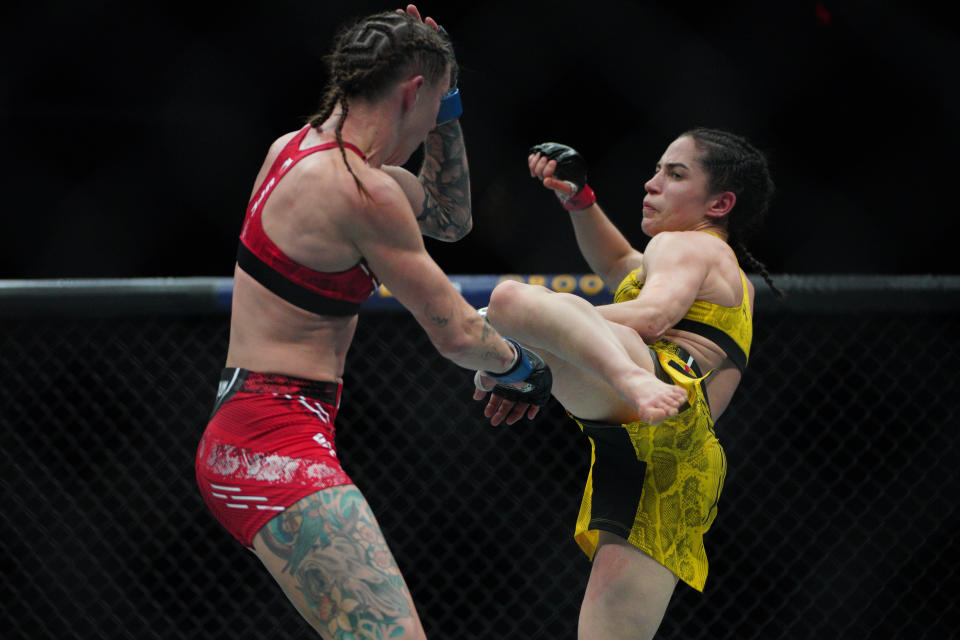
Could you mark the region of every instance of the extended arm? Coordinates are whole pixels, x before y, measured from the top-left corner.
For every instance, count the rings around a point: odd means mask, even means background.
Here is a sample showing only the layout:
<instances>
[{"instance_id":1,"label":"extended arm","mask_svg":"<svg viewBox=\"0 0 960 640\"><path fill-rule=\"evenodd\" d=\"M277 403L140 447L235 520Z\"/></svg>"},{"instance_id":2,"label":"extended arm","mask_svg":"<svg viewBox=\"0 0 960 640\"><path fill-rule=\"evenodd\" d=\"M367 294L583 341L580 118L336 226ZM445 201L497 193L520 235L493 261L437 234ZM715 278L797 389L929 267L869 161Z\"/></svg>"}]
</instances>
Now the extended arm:
<instances>
[{"instance_id":1,"label":"extended arm","mask_svg":"<svg viewBox=\"0 0 960 640\"><path fill-rule=\"evenodd\" d=\"M373 172L364 181L372 196L360 206L354 240L371 267L392 294L412 313L440 354L464 368L503 372L513 364L516 352L463 298L440 268L426 252L422 238L407 201L394 182L381 174L378 179Z\"/></svg>"}]
</instances>

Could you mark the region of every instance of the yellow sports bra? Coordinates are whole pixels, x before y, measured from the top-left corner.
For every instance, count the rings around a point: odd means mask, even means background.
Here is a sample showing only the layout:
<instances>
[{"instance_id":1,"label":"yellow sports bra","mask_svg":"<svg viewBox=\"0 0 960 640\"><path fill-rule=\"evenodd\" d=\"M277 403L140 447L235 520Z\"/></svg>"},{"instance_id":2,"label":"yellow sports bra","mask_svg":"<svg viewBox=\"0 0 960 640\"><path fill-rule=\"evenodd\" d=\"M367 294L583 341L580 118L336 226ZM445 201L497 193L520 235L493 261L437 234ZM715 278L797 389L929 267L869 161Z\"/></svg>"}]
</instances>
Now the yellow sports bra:
<instances>
[{"instance_id":1,"label":"yellow sports bra","mask_svg":"<svg viewBox=\"0 0 960 640\"><path fill-rule=\"evenodd\" d=\"M673 328L693 333L705 337L719 346L742 373L747 365L752 338L752 320L749 303L749 293L746 277L741 269L740 274L743 287L743 297L738 307L726 307L700 300L695 300L685 315ZM615 303L636 299L645 281L644 267L640 266L629 273L620 283L614 297Z\"/></svg>"}]
</instances>

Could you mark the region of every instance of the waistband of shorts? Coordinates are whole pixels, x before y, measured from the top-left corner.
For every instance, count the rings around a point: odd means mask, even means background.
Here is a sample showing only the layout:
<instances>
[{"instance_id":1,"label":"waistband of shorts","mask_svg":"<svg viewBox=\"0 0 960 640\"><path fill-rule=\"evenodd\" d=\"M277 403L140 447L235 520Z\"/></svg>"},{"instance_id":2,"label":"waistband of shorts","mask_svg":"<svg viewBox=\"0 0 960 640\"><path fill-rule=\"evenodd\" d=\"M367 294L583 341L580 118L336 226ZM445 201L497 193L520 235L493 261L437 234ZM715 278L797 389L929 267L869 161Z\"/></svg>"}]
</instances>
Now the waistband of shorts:
<instances>
[{"instance_id":1,"label":"waistband of shorts","mask_svg":"<svg viewBox=\"0 0 960 640\"><path fill-rule=\"evenodd\" d=\"M269 393L302 396L321 401L334 407L338 406L343 383L331 381L320 381L273 373L258 372L240 368L224 368L221 374L220 382L238 386L235 390L250 393Z\"/></svg>"},{"instance_id":2,"label":"waistband of shorts","mask_svg":"<svg viewBox=\"0 0 960 640\"><path fill-rule=\"evenodd\" d=\"M690 369L693 375L698 378L703 377L702 371L693 356L686 350L682 347L670 341L661 339L650 346L651 352L656 353L656 347L674 355L684 362ZM654 357L654 362L659 372L660 366L658 359ZM683 371L683 373L690 375L691 372Z\"/></svg>"}]
</instances>

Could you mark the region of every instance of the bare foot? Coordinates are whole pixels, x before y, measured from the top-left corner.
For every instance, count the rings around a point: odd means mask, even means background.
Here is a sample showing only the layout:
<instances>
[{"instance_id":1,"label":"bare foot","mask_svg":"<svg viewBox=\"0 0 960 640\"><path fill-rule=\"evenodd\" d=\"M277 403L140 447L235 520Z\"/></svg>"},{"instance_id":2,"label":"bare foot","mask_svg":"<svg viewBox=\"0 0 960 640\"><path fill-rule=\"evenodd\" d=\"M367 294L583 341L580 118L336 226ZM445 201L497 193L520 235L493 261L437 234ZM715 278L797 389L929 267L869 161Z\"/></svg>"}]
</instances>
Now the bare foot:
<instances>
[{"instance_id":1,"label":"bare foot","mask_svg":"<svg viewBox=\"0 0 960 640\"><path fill-rule=\"evenodd\" d=\"M657 424L670 417L677 415L680 407L687 399L687 392L681 387L664 383L647 370L639 369L637 373L627 377L616 387L618 392L636 408L640 420L649 424Z\"/></svg>"}]
</instances>

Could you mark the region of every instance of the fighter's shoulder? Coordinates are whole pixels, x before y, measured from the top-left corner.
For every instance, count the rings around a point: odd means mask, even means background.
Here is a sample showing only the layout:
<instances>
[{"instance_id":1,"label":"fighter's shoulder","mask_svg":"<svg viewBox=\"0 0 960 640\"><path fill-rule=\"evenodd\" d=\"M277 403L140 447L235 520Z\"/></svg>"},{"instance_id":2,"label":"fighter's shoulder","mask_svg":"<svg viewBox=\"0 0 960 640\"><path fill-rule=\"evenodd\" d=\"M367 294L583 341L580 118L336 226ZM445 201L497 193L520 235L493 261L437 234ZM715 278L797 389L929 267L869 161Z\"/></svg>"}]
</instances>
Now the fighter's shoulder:
<instances>
[{"instance_id":1,"label":"fighter's shoulder","mask_svg":"<svg viewBox=\"0 0 960 640\"><path fill-rule=\"evenodd\" d=\"M743 291L740 284L742 272L733 249L723 238L713 234L699 231L677 231L658 234L648 245L646 255L650 257L650 247L657 239L653 254L655 262L663 270L672 274L683 272L702 278L698 298L727 306L735 305L738 299L727 299L729 292ZM747 287L752 287L748 280Z\"/></svg>"},{"instance_id":2,"label":"fighter's shoulder","mask_svg":"<svg viewBox=\"0 0 960 640\"><path fill-rule=\"evenodd\" d=\"M711 260L722 251L728 252L729 248L723 240L710 234L696 231L665 231L657 234L649 241L644 251L645 258L669 258L702 261Z\"/></svg>"},{"instance_id":3,"label":"fighter's shoulder","mask_svg":"<svg viewBox=\"0 0 960 640\"><path fill-rule=\"evenodd\" d=\"M358 189L358 194L362 191L365 208L381 211L394 212L398 211L406 213L412 210L401 186L389 173L380 168L370 167L365 165L355 172L359 181L363 186L362 190Z\"/></svg>"},{"instance_id":4,"label":"fighter's shoulder","mask_svg":"<svg viewBox=\"0 0 960 640\"><path fill-rule=\"evenodd\" d=\"M394 179L381 169L369 166L363 159L348 150L342 154L337 148L326 151L332 155L314 154L306 158L299 170L304 180L300 186L319 200L338 199L355 211L390 211L407 203L402 190Z\"/></svg>"},{"instance_id":5,"label":"fighter's shoulder","mask_svg":"<svg viewBox=\"0 0 960 640\"><path fill-rule=\"evenodd\" d=\"M337 188L348 199L347 208L350 212L347 222L351 227L365 236L393 243L407 244L415 238L420 242L420 232L411 206L399 184L385 172L377 168L366 167L362 170L355 172L359 186L351 176L338 180Z\"/></svg>"},{"instance_id":6,"label":"fighter's shoulder","mask_svg":"<svg viewBox=\"0 0 960 640\"><path fill-rule=\"evenodd\" d=\"M274 140L269 146L267 155L270 160L275 159L286 147L299 132L295 130L282 135Z\"/></svg>"}]
</instances>

